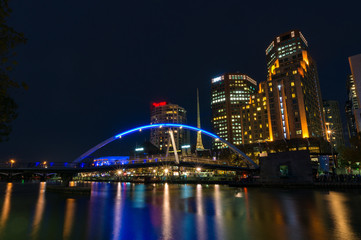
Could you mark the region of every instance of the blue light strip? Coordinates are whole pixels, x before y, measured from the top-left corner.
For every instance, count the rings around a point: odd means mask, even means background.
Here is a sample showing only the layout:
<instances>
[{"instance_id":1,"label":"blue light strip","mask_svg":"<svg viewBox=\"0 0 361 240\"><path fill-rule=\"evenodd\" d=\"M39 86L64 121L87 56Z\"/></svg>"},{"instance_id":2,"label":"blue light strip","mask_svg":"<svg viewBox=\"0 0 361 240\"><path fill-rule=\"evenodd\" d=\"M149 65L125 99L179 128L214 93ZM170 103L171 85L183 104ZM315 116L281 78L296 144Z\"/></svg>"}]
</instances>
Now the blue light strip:
<instances>
[{"instance_id":1,"label":"blue light strip","mask_svg":"<svg viewBox=\"0 0 361 240\"><path fill-rule=\"evenodd\" d=\"M231 149L242 156L250 163L256 168L260 167L254 162L245 154L236 147L227 141L221 138L214 134L199 128L191 126L180 124L168 123L164 123L162 124L157 124L147 125L131 129L114 136L100 143L83 154L74 161L74 163L78 163L80 162L94 152L113 141L123 137L124 136L131 133L145 129L154 128L159 128L163 127L168 128L182 128L204 133L204 134L209 136L227 145Z\"/></svg>"},{"instance_id":2,"label":"blue light strip","mask_svg":"<svg viewBox=\"0 0 361 240\"><path fill-rule=\"evenodd\" d=\"M216 135L202 129L186 125L180 124L173 124L165 123L163 124L157 124L147 125L139 127L126 131L115 136L115 138L120 138L130 133L141 130L150 128L163 127L175 127L188 129L196 131L200 131L207 135L216 139L218 139L220 138Z\"/></svg>"}]
</instances>

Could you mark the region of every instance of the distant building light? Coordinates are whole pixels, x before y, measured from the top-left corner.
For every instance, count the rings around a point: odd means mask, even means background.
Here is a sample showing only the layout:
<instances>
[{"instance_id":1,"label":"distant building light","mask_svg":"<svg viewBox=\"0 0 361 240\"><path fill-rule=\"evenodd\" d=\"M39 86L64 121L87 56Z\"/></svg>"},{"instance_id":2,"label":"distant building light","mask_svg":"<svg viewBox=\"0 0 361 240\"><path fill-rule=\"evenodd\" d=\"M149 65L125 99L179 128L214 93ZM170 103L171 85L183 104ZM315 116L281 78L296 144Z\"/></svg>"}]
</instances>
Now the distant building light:
<instances>
[{"instance_id":1,"label":"distant building light","mask_svg":"<svg viewBox=\"0 0 361 240\"><path fill-rule=\"evenodd\" d=\"M221 76L217 77L212 79L212 83L214 83L222 80Z\"/></svg>"},{"instance_id":2,"label":"distant building light","mask_svg":"<svg viewBox=\"0 0 361 240\"><path fill-rule=\"evenodd\" d=\"M140 151L144 151L144 148L142 147L140 148L136 148L135 151L139 152Z\"/></svg>"},{"instance_id":3,"label":"distant building light","mask_svg":"<svg viewBox=\"0 0 361 240\"><path fill-rule=\"evenodd\" d=\"M153 103L151 104L155 107L163 106L167 104L167 102L160 102L158 103Z\"/></svg>"},{"instance_id":4,"label":"distant building light","mask_svg":"<svg viewBox=\"0 0 361 240\"><path fill-rule=\"evenodd\" d=\"M190 145L184 145L180 147L183 149L190 148Z\"/></svg>"}]
</instances>

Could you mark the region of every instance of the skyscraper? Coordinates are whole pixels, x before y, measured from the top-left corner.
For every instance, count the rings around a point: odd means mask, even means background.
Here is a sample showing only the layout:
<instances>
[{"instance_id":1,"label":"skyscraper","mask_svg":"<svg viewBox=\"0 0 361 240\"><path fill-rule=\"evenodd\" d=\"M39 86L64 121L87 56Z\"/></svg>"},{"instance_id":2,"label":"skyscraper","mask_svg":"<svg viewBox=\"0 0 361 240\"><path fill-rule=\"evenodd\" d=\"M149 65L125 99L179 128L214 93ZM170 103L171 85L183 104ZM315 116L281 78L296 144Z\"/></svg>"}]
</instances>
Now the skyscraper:
<instances>
[{"instance_id":1,"label":"skyscraper","mask_svg":"<svg viewBox=\"0 0 361 240\"><path fill-rule=\"evenodd\" d=\"M150 124L167 123L174 123L185 124L187 123L186 110L178 105L165 102L160 102L156 103L152 103L151 108L151 119ZM165 150L171 143L169 136L168 129L166 128L159 128L155 129L151 129L151 133L150 142L161 150ZM188 137L188 131L183 129L175 129L173 130L177 151L181 150L181 146L186 143L189 144Z\"/></svg>"},{"instance_id":2,"label":"skyscraper","mask_svg":"<svg viewBox=\"0 0 361 240\"><path fill-rule=\"evenodd\" d=\"M347 94L347 100L345 106L345 111L347 122L348 137L351 138L356 136L357 134L357 130L356 126L355 119L354 111L359 108L357 95L355 83L352 74L348 76L346 84Z\"/></svg>"},{"instance_id":3,"label":"skyscraper","mask_svg":"<svg viewBox=\"0 0 361 240\"><path fill-rule=\"evenodd\" d=\"M240 110L241 105L249 101L250 97L256 90L256 81L246 75L238 73L226 73L212 79L211 92L211 98L212 120L213 131L220 137L233 144L237 145L242 144L241 119ZM221 142L214 142L214 148L219 150L223 146Z\"/></svg>"},{"instance_id":4,"label":"skyscraper","mask_svg":"<svg viewBox=\"0 0 361 240\"><path fill-rule=\"evenodd\" d=\"M241 117L242 139L244 144L248 144L267 141L272 141L272 135L270 131L269 125L267 99L265 90L267 86L267 82L260 82L258 92L250 97L250 102L246 104L241 107Z\"/></svg>"},{"instance_id":5,"label":"skyscraper","mask_svg":"<svg viewBox=\"0 0 361 240\"><path fill-rule=\"evenodd\" d=\"M266 50L266 54L268 74L267 85L265 90L269 108L268 116L273 140L297 138L320 137L325 137L324 121L322 105L322 100L316 65L315 61L311 57L308 50L308 43L300 31L294 30L281 34L274 39Z\"/></svg>"},{"instance_id":6,"label":"skyscraper","mask_svg":"<svg viewBox=\"0 0 361 240\"><path fill-rule=\"evenodd\" d=\"M325 117L326 133L327 140L338 150L340 146L344 145L344 139L342 125L339 107L339 105L337 101L329 100L324 100L323 103L323 109Z\"/></svg>"},{"instance_id":7,"label":"skyscraper","mask_svg":"<svg viewBox=\"0 0 361 240\"><path fill-rule=\"evenodd\" d=\"M358 133L361 132L361 108L358 107L361 106L361 54L360 54L349 57L349 62L354 85L354 90L356 94L352 96L357 98L357 108L355 107L356 101L353 101L352 105L353 113L354 115L356 128Z\"/></svg>"}]
</instances>

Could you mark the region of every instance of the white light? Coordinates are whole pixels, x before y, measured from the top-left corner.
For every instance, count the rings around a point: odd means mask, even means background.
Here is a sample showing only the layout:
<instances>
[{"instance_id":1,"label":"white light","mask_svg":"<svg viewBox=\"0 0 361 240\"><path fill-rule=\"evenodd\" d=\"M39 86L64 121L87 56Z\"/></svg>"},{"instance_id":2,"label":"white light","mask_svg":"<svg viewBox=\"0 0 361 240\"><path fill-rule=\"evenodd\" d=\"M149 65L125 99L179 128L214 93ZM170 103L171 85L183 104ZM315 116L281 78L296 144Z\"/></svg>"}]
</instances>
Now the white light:
<instances>
[{"instance_id":1,"label":"white light","mask_svg":"<svg viewBox=\"0 0 361 240\"><path fill-rule=\"evenodd\" d=\"M190 145L185 145L181 146L182 149L189 148L190 148Z\"/></svg>"},{"instance_id":2,"label":"white light","mask_svg":"<svg viewBox=\"0 0 361 240\"><path fill-rule=\"evenodd\" d=\"M144 151L144 148L142 147L140 148L136 148L135 151Z\"/></svg>"},{"instance_id":3,"label":"white light","mask_svg":"<svg viewBox=\"0 0 361 240\"><path fill-rule=\"evenodd\" d=\"M220 75L219 77L217 77L212 79L212 83L214 83L222 80Z\"/></svg>"},{"instance_id":4,"label":"white light","mask_svg":"<svg viewBox=\"0 0 361 240\"><path fill-rule=\"evenodd\" d=\"M198 167L197 166L196 171L200 172L202 170L200 169L202 168Z\"/></svg>"},{"instance_id":5,"label":"white light","mask_svg":"<svg viewBox=\"0 0 361 240\"><path fill-rule=\"evenodd\" d=\"M169 173L167 172L170 170L166 169L164 171L165 173Z\"/></svg>"}]
</instances>

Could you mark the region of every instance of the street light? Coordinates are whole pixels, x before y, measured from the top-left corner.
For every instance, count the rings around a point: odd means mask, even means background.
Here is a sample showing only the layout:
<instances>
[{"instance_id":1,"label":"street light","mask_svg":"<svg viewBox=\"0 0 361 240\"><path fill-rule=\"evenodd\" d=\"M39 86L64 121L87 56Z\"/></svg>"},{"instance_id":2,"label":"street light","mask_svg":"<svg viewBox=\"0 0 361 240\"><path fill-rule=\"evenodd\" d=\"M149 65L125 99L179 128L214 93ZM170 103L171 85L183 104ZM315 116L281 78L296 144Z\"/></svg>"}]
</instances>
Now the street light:
<instances>
[{"instance_id":1,"label":"street light","mask_svg":"<svg viewBox=\"0 0 361 240\"><path fill-rule=\"evenodd\" d=\"M15 160L13 159L10 160L11 167L12 169L14 162L15 164Z\"/></svg>"}]
</instances>

